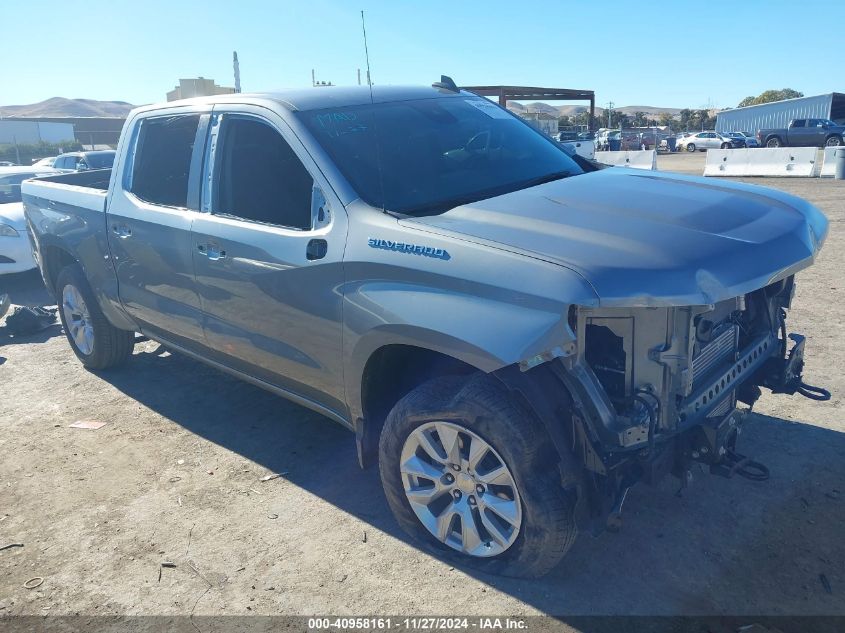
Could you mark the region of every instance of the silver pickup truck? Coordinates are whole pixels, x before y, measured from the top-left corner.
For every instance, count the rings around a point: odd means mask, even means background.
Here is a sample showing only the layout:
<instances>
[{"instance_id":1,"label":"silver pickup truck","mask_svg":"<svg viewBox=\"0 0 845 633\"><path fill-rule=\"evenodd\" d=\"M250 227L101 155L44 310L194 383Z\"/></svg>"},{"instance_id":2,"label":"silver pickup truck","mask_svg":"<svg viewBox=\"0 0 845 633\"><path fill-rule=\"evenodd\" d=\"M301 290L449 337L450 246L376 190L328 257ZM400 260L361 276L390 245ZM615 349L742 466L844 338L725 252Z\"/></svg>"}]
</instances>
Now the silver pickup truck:
<instances>
[{"instance_id":1,"label":"silver pickup truck","mask_svg":"<svg viewBox=\"0 0 845 633\"><path fill-rule=\"evenodd\" d=\"M428 88L325 88L264 95L230 95L137 108L125 123L113 169L39 178L22 184L27 220L43 280L56 296L68 342L85 367L102 370L130 359L136 332L326 415L354 432L361 466L377 462L388 502L400 525L430 551L492 573L536 577L556 566L581 530L617 529L626 491L637 482L653 483L670 472L684 481L696 461L720 475L765 479L767 467L736 452L742 418L765 389L825 399L828 394L801 381L803 339L785 330L796 273L813 262L829 228L823 213L799 198L754 186L596 165L565 150L500 107L445 80Z\"/></svg>"}]
</instances>

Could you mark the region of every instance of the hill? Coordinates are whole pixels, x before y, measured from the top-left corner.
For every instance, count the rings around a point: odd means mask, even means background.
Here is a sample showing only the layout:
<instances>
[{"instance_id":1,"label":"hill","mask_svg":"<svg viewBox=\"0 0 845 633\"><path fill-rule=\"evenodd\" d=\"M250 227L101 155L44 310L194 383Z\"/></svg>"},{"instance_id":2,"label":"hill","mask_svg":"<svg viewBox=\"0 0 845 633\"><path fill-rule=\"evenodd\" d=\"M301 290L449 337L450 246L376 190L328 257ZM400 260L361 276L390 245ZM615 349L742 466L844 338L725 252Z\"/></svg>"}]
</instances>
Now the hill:
<instances>
[{"instance_id":1,"label":"hill","mask_svg":"<svg viewBox=\"0 0 845 633\"><path fill-rule=\"evenodd\" d=\"M121 101L102 101L87 99L70 99L59 97L55 97L35 104L0 106L0 116L7 117L86 117L125 118L134 105Z\"/></svg>"}]
</instances>

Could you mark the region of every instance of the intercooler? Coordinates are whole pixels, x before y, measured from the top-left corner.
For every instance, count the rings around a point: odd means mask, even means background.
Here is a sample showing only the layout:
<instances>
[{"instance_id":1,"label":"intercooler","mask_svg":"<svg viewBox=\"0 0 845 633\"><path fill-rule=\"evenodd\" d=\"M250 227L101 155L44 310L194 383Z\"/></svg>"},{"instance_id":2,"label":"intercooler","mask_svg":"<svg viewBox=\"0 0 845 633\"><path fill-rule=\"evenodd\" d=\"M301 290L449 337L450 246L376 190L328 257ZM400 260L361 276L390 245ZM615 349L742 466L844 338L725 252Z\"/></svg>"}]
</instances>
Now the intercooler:
<instances>
[{"instance_id":1,"label":"intercooler","mask_svg":"<svg viewBox=\"0 0 845 633\"><path fill-rule=\"evenodd\" d=\"M700 347L692 363L692 375L693 389L697 388L707 379L714 375L717 370L735 359L738 342L738 329L736 325L729 324L708 342ZM709 412L707 418L720 417L726 415L733 406L734 398L734 393L730 392Z\"/></svg>"}]
</instances>

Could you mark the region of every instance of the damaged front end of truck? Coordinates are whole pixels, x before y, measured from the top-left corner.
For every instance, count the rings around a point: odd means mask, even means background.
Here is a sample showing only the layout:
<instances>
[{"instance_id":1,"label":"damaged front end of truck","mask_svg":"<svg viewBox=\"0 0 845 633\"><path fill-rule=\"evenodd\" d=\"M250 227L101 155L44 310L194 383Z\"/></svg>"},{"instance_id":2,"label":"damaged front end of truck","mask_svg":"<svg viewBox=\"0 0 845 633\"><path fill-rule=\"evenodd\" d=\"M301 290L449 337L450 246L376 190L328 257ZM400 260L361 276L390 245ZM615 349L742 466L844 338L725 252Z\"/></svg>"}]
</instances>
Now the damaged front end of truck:
<instances>
[{"instance_id":1,"label":"damaged front end of truck","mask_svg":"<svg viewBox=\"0 0 845 633\"><path fill-rule=\"evenodd\" d=\"M573 459L561 461L562 484L579 496L580 517L594 531L620 528L622 507L629 488L638 482L653 484L670 473L687 485L693 464L700 463L717 476L767 480L768 467L740 453L737 443L744 421L765 388L776 394L800 394L816 400L828 400L829 392L803 382L804 337L787 333L786 318L796 288L793 275L746 294L709 305L672 307L571 307L568 318L576 342L567 354L524 371L502 371L499 376L543 417L560 451Z\"/></svg>"}]
</instances>

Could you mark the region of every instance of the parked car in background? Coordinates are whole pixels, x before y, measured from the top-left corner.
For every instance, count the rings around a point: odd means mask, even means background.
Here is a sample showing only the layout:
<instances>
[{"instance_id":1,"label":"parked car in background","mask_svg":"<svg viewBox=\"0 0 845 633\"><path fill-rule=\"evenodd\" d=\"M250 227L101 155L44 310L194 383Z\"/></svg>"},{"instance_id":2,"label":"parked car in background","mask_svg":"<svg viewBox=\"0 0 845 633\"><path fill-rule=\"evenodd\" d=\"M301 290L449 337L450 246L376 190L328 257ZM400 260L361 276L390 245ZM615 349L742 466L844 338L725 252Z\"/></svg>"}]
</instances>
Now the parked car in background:
<instances>
[{"instance_id":1,"label":"parked car in background","mask_svg":"<svg viewBox=\"0 0 845 633\"><path fill-rule=\"evenodd\" d=\"M99 150L95 151L73 152L62 154L55 158L53 165L54 168L67 172L74 171L81 171L101 169L107 169L112 167L116 154L115 150Z\"/></svg>"},{"instance_id":2,"label":"parked car in background","mask_svg":"<svg viewBox=\"0 0 845 633\"><path fill-rule=\"evenodd\" d=\"M685 150L689 152L702 151L709 149L719 149L742 148L746 146L744 140L727 136L711 130L712 131L704 131L690 134L679 141L678 146L679 150Z\"/></svg>"},{"instance_id":3,"label":"parked car in background","mask_svg":"<svg viewBox=\"0 0 845 633\"><path fill-rule=\"evenodd\" d=\"M117 169L63 174L24 183L24 204L43 279L56 298L69 345L84 366L95 370L114 367L131 359L137 332L328 416L354 432L361 466L378 463L388 504L399 522L421 548L491 573L533 577L548 572L570 548L579 529L617 528L628 489L639 480L654 484L671 473L684 477L698 463L725 477L765 478L769 470L735 451L744 415L737 402L753 406L763 386L777 393L811 393L801 380L803 338L786 334L795 274L813 263L829 229L825 216L808 202L781 192L663 172L593 167L488 99L446 85L445 80L431 87L322 88L261 95L235 94L136 108L123 126ZM162 382L159 395L181 396ZM57 366L56 381L73 377Z\"/></svg>"},{"instance_id":4,"label":"parked car in background","mask_svg":"<svg viewBox=\"0 0 845 633\"><path fill-rule=\"evenodd\" d=\"M561 131L556 134L552 136L556 141L561 142L569 142L578 140L578 133L574 131Z\"/></svg>"},{"instance_id":5,"label":"parked car in background","mask_svg":"<svg viewBox=\"0 0 845 633\"><path fill-rule=\"evenodd\" d=\"M16 163L9 161L0 161L0 167L9 167L16 166Z\"/></svg>"},{"instance_id":6,"label":"parked car in background","mask_svg":"<svg viewBox=\"0 0 845 633\"><path fill-rule=\"evenodd\" d=\"M597 151L615 150L619 150L621 146L622 134L621 129L616 129L600 128L595 135L595 146Z\"/></svg>"},{"instance_id":7,"label":"parked car in background","mask_svg":"<svg viewBox=\"0 0 845 633\"><path fill-rule=\"evenodd\" d=\"M55 170L49 168L19 167L0 166L0 274L15 273L33 269L36 265L32 252L32 246L27 234L21 192L21 183L30 178L55 173Z\"/></svg>"},{"instance_id":8,"label":"parked car in background","mask_svg":"<svg viewBox=\"0 0 845 633\"><path fill-rule=\"evenodd\" d=\"M746 137L744 133L740 132L725 132L723 133L719 133L723 136L742 142L744 145L744 147L758 147L758 144L755 138L751 137ZM753 145L749 144L753 142Z\"/></svg>"},{"instance_id":9,"label":"parked car in background","mask_svg":"<svg viewBox=\"0 0 845 633\"><path fill-rule=\"evenodd\" d=\"M32 164L33 167L54 167L54 163L57 157L53 156L51 157L46 157L39 159L34 160Z\"/></svg>"},{"instance_id":10,"label":"parked car in background","mask_svg":"<svg viewBox=\"0 0 845 633\"><path fill-rule=\"evenodd\" d=\"M745 131L741 131L738 133L742 135L748 148L758 148L760 145L757 139L755 134Z\"/></svg>"},{"instance_id":11,"label":"parked car in background","mask_svg":"<svg viewBox=\"0 0 845 633\"><path fill-rule=\"evenodd\" d=\"M845 126L839 125L828 119L792 119L787 128L773 129L762 129L757 132L757 139L761 146L770 147L834 147L843 145L843 136L845 136Z\"/></svg>"}]
</instances>

